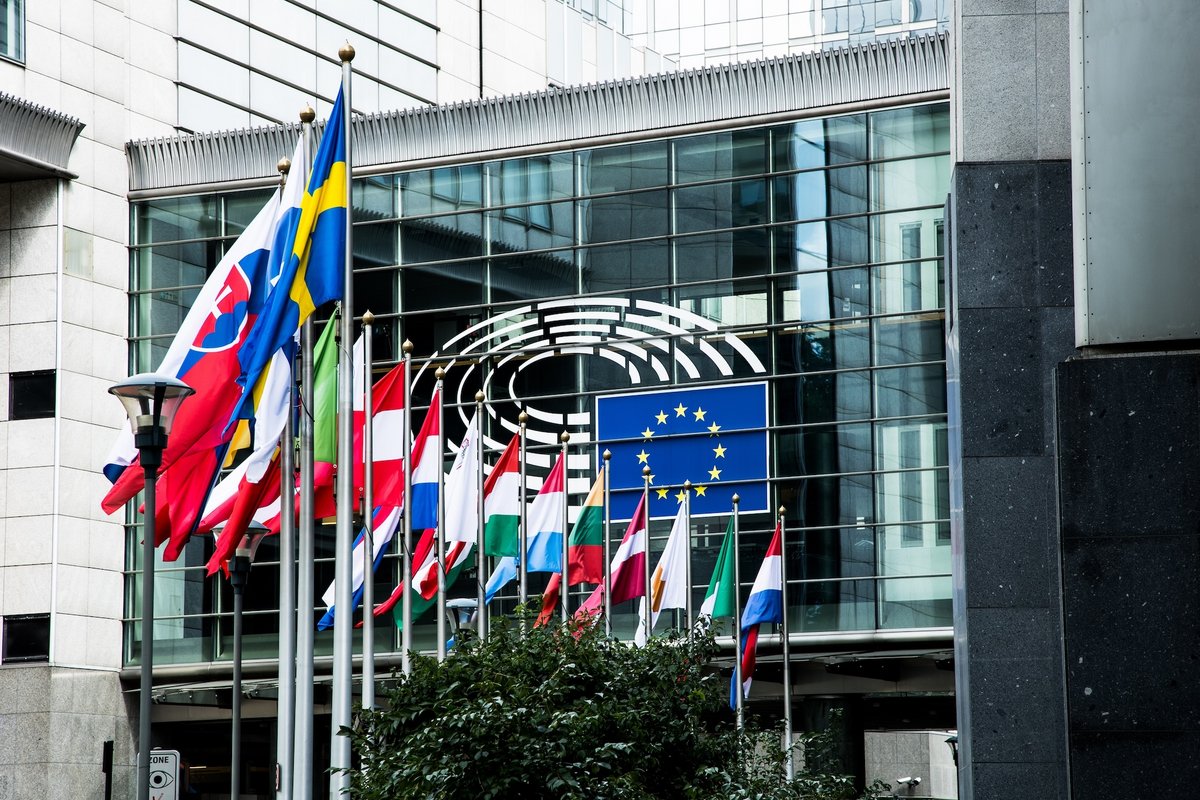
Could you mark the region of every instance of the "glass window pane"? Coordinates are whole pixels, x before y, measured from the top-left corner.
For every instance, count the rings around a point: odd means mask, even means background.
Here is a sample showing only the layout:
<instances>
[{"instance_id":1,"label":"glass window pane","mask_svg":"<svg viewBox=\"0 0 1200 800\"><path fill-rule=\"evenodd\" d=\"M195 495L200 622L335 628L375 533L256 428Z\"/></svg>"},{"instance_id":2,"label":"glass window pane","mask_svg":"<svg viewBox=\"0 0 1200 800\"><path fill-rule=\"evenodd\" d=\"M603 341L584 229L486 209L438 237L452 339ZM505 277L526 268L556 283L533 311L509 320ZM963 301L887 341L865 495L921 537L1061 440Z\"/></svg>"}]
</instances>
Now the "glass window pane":
<instances>
[{"instance_id":1,"label":"glass window pane","mask_svg":"<svg viewBox=\"0 0 1200 800\"><path fill-rule=\"evenodd\" d=\"M228 236L236 236L241 234L253 219L263 208L271 196L272 192L264 190L242 192L226 196L224 200L225 215L224 234Z\"/></svg>"},{"instance_id":2,"label":"glass window pane","mask_svg":"<svg viewBox=\"0 0 1200 800\"><path fill-rule=\"evenodd\" d=\"M572 157L570 153L557 153L549 155L495 162L489 165L492 206L518 204L569 199L573 196L574 182Z\"/></svg>"},{"instance_id":3,"label":"glass window pane","mask_svg":"<svg viewBox=\"0 0 1200 800\"><path fill-rule=\"evenodd\" d=\"M476 208L482 206L482 165L475 164L404 173L399 176L401 213L405 217L458 211L465 208Z\"/></svg>"},{"instance_id":4,"label":"glass window pane","mask_svg":"<svg viewBox=\"0 0 1200 800\"><path fill-rule=\"evenodd\" d=\"M946 423L942 421L897 420L876 423L874 428L875 458L874 468L880 470L897 470L929 468L946 466L946 453L944 447ZM935 517L943 517L948 513L947 509L936 509Z\"/></svg>"},{"instance_id":5,"label":"glass window pane","mask_svg":"<svg viewBox=\"0 0 1200 800\"><path fill-rule=\"evenodd\" d=\"M406 312L441 308L480 305L483 301L483 261L469 261L427 267L411 266L403 268L401 275L403 291L402 309Z\"/></svg>"},{"instance_id":6,"label":"glass window pane","mask_svg":"<svg viewBox=\"0 0 1200 800\"><path fill-rule=\"evenodd\" d=\"M940 309L945 308L943 262L939 261L916 261L882 265L873 269L875 311L880 314Z\"/></svg>"},{"instance_id":7,"label":"glass window pane","mask_svg":"<svg viewBox=\"0 0 1200 800\"><path fill-rule=\"evenodd\" d=\"M946 413L945 370L943 365L881 369L875 372L877 417L896 417Z\"/></svg>"},{"instance_id":8,"label":"glass window pane","mask_svg":"<svg viewBox=\"0 0 1200 800\"><path fill-rule=\"evenodd\" d=\"M870 217L872 260L879 262L937 258L939 254L944 208L940 207L921 210L891 213Z\"/></svg>"},{"instance_id":9,"label":"glass window pane","mask_svg":"<svg viewBox=\"0 0 1200 800\"><path fill-rule=\"evenodd\" d=\"M353 245L354 267L357 271L359 269L397 265L398 225L394 222L377 223L353 226Z\"/></svg>"},{"instance_id":10,"label":"glass window pane","mask_svg":"<svg viewBox=\"0 0 1200 800\"><path fill-rule=\"evenodd\" d=\"M666 190L603 197L580 201L580 243L598 243L668 235L669 229L669 208Z\"/></svg>"},{"instance_id":11,"label":"glass window pane","mask_svg":"<svg viewBox=\"0 0 1200 800\"><path fill-rule=\"evenodd\" d=\"M134 306L134 335L141 336L175 335L201 290L198 286L164 291L159 291L134 295L132 299ZM147 363L147 370L157 367L159 360ZM169 341L164 343L164 347L169 345Z\"/></svg>"},{"instance_id":12,"label":"glass window pane","mask_svg":"<svg viewBox=\"0 0 1200 800\"><path fill-rule=\"evenodd\" d=\"M737 176L762 174L768 172L767 155L767 132L763 129L712 134L681 139L675 142L675 182L679 184Z\"/></svg>"},{"instance_id":13,"label":"glass window pane","mask_svg":"<svg viewBox=\"0 0 1200 800\"><path fill-rule=\"evenodd\" d=\"M768 206L765 180L748 180L731 183L710 184L674 190L675 218L675 229L677 233L721 229L763 224L768 221Z\"/></svg>"},{"instance_id":14,"label":"glass window pane","mask_svg":"<svg viewBox=\"0 0 1200 800\"><path fill-rule=\"evenodd\" d=\"M802 220L834 215L861 214L867 212L867 166L857 166L802 172L776 178L773 189L775 197L774 220L779 221Z\"/></svg>"},{"instance_id":15,"label":"glass window pane","mask_svg":"<svg viewBox=\"0 0 1200 800\"><path fill-rule=\"evenodd\" d=\"M574 207L570 202L563 203L516 207L488 212L492 253L498 254L572 246L574 242Z\"/></svg>"},{"instance_id":16,"label":"glass window pane","mask_svg":"<svg viewBox=\"0 0 1200 800\"><path fill-rule=\"evenodd\" d=\"M887 365L944 360L945 354L943 320L940 314L878 318L874 320L873 342L874 348L874 364Z\"/></svg>"},{"instance_id":17,"label":"glass window pane","mask_svg":"<svg viewBox=\"0 0 1200 800\"><path fill-rule=\"evenodd\" d=\"M221 236L219 210L219 195L205 195L192 197L151 200L137 205L137 234L139 243L162 242Z\"/></svg>"},{"instance_id":18,"label":"glass window pane","mask_svg":"<svg viewBox=\"0 0 1200 800\"><path fill-rule=\"evenodd\" d=\"M593 247L580 249L583 292L587 293L619 291L632 287L667 284L669 280L667 241L654 241Z\"/></svg>"},{"instance_id":19,"label":"glass window pane","mask_svg":"<svg viewBox=\"0 0 1200 800\"><path fill-rule=\"evenodd\" d=\"M581 194L586 195L611 192L623 192L637 189L667 186L668 174L667 141L619 146L586 151L579 153Z\"/></svg>"},{"instance_id":20,"label":"glass window pane","mask_svg":"<svg viewBox=\"0 0 1200 800\"><path fill-rule=\"evenodd\" d=\"M872 184L871 209L877 211L941 204L945 202L949 185L950 165L948 156L934 156L872 164Z\"/></svg>"},{"instance_id":21,"label":"glass window pane","mask_svg":"<svg viewBox=\"0 0 1200 800\"><path fill-rule=\"evenodd\" d=\"M401 245L402 263L408 264L483 256L482 214L472 213L407 221L401 224Z\"/></svg>"},{"instance_id":22,"label":"glass window pane","mask_svg":"<svg viewBox=\"0 0 1200 800\"><path fill-rule=\"evenodd\" d=\"M676 281L685 282L767 274L769 270L769 232L765 229L754 229L679 238L674 241L676 265Z\"/></svg>"},{"instance_id":23,"label":"glass window pane","mask_svg":"<svg viewBox=\"0 0 1200 800\"><path fill-rule=\"evenodd\" d=\"M547 253L523 254L502 258L495 258L490 261L489 280L492 302L512 301L574 294L577 289L578 274L572 249Z\"/></svg>"},{"instance_id":24,"label":"glass window pane","mask_svg":"<svg viewBox=\"0 0 1200 800\"><path fill-rule=\"evenodd\" d=\"M947 574L945 577L927 578L896 578L879 581L880 609L879 627L885 629L896 629L926 627L950 627L953 623L951 600L951 579Z\"/></svg>"},{"instance_id":25,"label":"glass window pane","mask_svg":"<svg viewBox=\"0 0 1200 800\"><path fill-rule=\"evenodd\" d=\"M949 109L945 103L894 109L870 114L871 136L871 157L876 160L947 151L949 147Z\"/></svg>"},{"instance_id":26,"label":"glass window pane","mask_svg":"<svg viewBox=\"0 0 1200 800\"><path fill-rule=\"evenodd\" d=\"M768 299L768 282L759 280L744 280L733 282L727 281L682 287L677 290L678 306L725 326L758 325L767 323L769 306ZM727 360L729 364L739 364L744 361L733 353ZM712 344L720 350L723 346L723 340L718 339Z\"/></svg>"},{"instance_id":27,"label":"glass window pane","mask_svg":"<svg viewBox=\"0 0 1200 800\"><path fill-rule=\"evenodd\" d=\"M485 312L482 308L477 307L454 311L440 311L436 313L405 314L402 319L402 329L399 334L399 338L411 340L414 346L414 354L430 354L440 349L445 343L470 326L481 321ZM419 402L428 404L433 382L423 381L413 386L415 390L425 393L413 401L415 407Z\"/></svg>"},{"instance_id":28,"label":"glass window pane","mask_svg":"<svg viewBox=\"0 0 1200 800\"><path fill-rule=\"evenodd\" d=\"M872 444L871 425L866 423L831 426L817 426L783 431L776 435L777 476L796 476L826 474L845 472L869 472L872 468Z\"/></svg>"},{"instance_id":29,"label":"glass window pane","mask_svg":"<svg viewBox=\"0 0 1200 800\"><path fill-rule=\"evenodd\" d=\"M393 219L396 215L395 176L383 175L353 180L352 186L352 213L356 223L378 220Z\"/></svg>"},{"instance_id":30,"label":"glass window pane","mask_svg":"<svg viewBox=\"0 0 1200 800\"><path fill-rule=\"evenodd\" d=\"M862 317L870 314L868 275L868 268L852 268L800 274L777 278L778 287L776 317L782 321L818 321L851 317Z\"/></svg>"},{"instance_id":31,"label":"glass window pane","mask_svg":"<svg viewBox=\"0 0 1200 800\"><path fill-rule=\"evenodd\" d=\"M773 129L775 171L801 170L867 160L867 131L866 116L861 114L848 116L800 121L787 126Z\"/></svg>"},{"instance_id":32,"label":"glass window pane","mask_svg":"<svg viewBox=\"0 0 1200 800\"><path fill-rule=\"evenodd\" d=\"M776 384L776 422L781 425L862 420L869 419L871 415L870 396L870 380L867 372L843 372L796 376L779 379Z\"/></svg>"}]
</instances>

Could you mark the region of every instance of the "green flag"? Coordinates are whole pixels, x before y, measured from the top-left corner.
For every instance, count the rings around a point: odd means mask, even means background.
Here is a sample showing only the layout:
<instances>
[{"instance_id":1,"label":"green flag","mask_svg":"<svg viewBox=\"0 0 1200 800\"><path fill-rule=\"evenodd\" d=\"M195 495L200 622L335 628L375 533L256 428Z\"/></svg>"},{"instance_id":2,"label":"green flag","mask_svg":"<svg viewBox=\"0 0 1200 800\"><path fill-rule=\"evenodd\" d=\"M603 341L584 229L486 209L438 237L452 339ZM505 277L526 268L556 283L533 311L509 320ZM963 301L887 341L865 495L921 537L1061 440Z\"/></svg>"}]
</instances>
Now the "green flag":
<instances>
[{"instance_id":1,"label":"green flag","mask_svg":"<svg viewBox=\"0 0 1200 800\"><path fill-rule=\"evenodd\" d=\"M337 370L338 358L336 338L338 310L335 310L315 345L313 359L313 436L314 462L337 463L336 415L337 399Z\"/></svg>"},{"instance_id":2,"label":"green flag","mask_svg":"<svg viewBox=\"0 0 1200 800\"><path fill-rule=\"evenodd\" d=\"M721 549L718 556L705 598L699 611L701 616L706 615L713 617L733 617L735 613L735 591L734 557L733 550L734 546L733 517L730 518Z\"/></svg>"}]
</instances>

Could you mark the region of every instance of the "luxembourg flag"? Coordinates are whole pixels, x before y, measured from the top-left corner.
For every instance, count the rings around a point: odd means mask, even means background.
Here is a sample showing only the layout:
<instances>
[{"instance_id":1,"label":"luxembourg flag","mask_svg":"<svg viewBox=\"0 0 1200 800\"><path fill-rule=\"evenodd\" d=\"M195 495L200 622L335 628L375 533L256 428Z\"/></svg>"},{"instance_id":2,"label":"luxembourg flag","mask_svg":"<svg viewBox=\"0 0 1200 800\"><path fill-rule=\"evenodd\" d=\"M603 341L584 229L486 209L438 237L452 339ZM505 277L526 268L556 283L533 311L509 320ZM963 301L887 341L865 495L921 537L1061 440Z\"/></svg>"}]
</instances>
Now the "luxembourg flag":
<instances>
[{"instance_id":1,"label":"luxembourg flag","mask_svg":"<svg viewBox=\"0 0 1200 800\"><path fill-rule=\"evenodd\" d=\"M562 572L563 511L566 500L564 475L565 467L563 455L560 453L552 470L530 506L527 524L528 535L526 559L526 567L529 572Z\"/></svg>"},{"instance_id":2,"label":"luxembourg flag","mask_svg":"<svg viewBox=\"0 0 1200 800\"><path fill-rule=\"evenodd\" d=\"M412 447L413 468L411 473L412 511L411 527L415 530L437 527L438 485L438 472L443 469L443 456L439 451L438 444L441 419L441 399L440 390L434 393L424 421Z\"/></svg>"},{"instance_id":3,"label":"luxembourg flag","mask_svg":"<svg viewBox=\"0 0 1200 800\"><path fill-rule=\"evenodd\" d=\"M743 698L748 696L756 663L756 647L760 623L783 623L782 592L782 561L781 528L777 525L743 612L741 623L742 643L742 664L741 668ZM730 699L731 708L736 708L736 678L731 678Z\"/></svg>"},{"instance_id":4,"label":"luxembourg flag","mask_svg":"<svg viewBox=\"0 0 1200 800\"><path fill-rule=\"evenodd\" d=\"M373 517L373 557L371 565L371 576L377 570L398 527L402 509L396 507L392 508L376 508ZM357 608L361 602L363 593L363 585L366 574L365 552L366 548L365 531L359 533L353 547L352 566L353 595L352 610ZM335 584L331 583L321 598L328 609L317 625L317 630L326 630L334 624L335 612Z\"/></svg>"}]
</instances>

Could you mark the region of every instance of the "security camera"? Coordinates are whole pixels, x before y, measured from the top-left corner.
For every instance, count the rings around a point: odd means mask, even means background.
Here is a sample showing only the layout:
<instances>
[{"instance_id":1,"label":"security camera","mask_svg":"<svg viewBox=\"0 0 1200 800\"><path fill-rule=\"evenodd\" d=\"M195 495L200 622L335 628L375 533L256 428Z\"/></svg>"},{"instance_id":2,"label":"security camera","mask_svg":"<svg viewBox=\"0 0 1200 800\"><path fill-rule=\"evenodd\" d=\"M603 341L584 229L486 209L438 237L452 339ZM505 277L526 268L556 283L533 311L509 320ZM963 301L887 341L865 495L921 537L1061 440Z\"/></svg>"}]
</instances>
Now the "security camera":
<instances>
[{"instance_id":1,"label":"security camera","mask_svg":"<svg viewBox=\"0 0 1200 800\"><path fill-rule=\"evenodd\" d=\"M921 783L921 777L911 776L913 777L904 777L895 779L897 784L911 787L915 787Z\"/></svg>"}]
</instances>

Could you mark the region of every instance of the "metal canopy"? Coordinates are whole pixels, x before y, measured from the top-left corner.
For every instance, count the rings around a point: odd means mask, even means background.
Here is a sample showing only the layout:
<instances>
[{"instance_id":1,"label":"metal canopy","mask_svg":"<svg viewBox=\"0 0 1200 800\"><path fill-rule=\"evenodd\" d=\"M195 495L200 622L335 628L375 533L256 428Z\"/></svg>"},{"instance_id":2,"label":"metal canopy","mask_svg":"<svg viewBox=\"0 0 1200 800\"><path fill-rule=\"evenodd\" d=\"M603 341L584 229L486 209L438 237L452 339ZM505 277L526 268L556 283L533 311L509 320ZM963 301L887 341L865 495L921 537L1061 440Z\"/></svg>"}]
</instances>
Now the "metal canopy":
<instances>
[{"instance_id":1,"label":"metal canopy","mask_svg":"<svg viewBox=\"0 0 1200 800\"><path fill-rule=\"evenodd\" d=\"M0 127L0 183L56 177L73 178L78 176L67 168L72 148L84 124L77 119L0 91L0 118L5 121Z\"/></svg>"}]
</instances>

